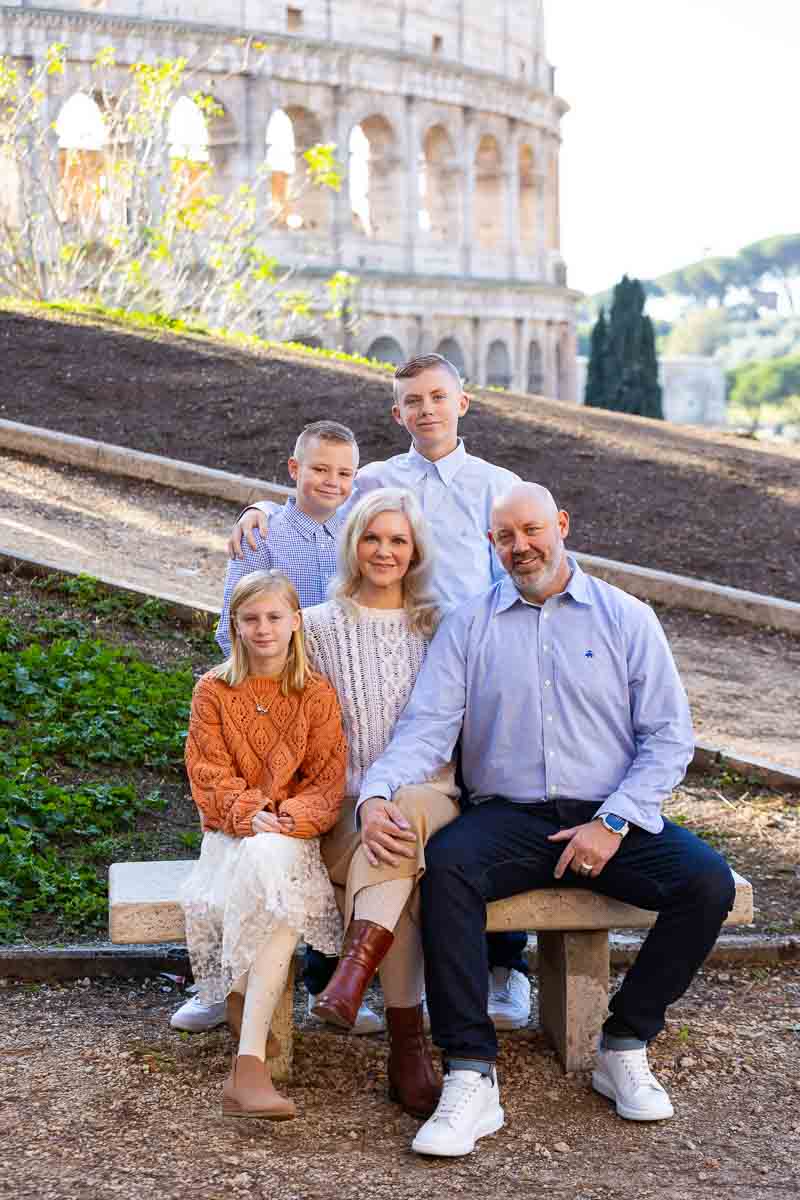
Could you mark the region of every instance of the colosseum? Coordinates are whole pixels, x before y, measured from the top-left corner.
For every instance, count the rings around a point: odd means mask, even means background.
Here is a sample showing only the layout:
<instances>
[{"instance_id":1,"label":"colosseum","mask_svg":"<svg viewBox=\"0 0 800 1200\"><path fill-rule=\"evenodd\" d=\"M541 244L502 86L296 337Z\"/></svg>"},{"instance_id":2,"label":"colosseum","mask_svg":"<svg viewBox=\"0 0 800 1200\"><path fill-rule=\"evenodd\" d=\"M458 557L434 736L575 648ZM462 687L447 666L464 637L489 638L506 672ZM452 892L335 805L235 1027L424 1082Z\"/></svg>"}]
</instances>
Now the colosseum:
<instances>
[{"instance_id":1,"label":"colosseum","mask_svg":"<svg viewBox=\"0 0 800 1200\"><path fill-rule=\"evenodd\" d=\"M273 221L269 229L269 249L284 262L302 261L319 274L343 268L360 278L355 349L388 362L435 349L449 356L473 383L520 389L575 400L575 303L559 248L559 175L560 121L567 107L554 91L554 72L545 55L543 0L385 0L373 7L358 0L244 0L227 11L233 20L221 25L223 10L206 0L50 0L6 0L0 11L0 52L34 64L54 41L67 44L69 59L84 71L88 92L92 60L109 43L115 47L120 69L135 61L182 55L204 64L199 81L225 111L209 131L207 151L224 189L253 178L266 153ZM347 174L340 192L297 187L304 168L301 151L317 142L334 143ZM55 124L71 99L51 76L48 102ZM242 36L266 42L266 50L242 69Z\"/></svg>"}]
</instances>

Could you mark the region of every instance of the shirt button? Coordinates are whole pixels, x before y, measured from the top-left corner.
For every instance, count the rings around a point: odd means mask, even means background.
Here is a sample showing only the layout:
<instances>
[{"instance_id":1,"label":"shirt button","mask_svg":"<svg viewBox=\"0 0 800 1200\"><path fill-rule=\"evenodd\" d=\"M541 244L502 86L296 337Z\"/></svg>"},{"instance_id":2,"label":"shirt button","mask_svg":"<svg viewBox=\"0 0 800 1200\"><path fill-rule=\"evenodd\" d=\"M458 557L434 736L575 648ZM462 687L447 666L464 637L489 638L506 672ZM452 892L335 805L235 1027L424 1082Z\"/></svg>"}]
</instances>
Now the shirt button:
<instances>
[{"instance_id":1,"label":"shirt button","mask_svg":"<svg viewBox=\"0 0 800 1200\"><path fill-rule=\"evenodd\" d=\"M553 719L552 715L550 715L548 714L546 719L548 720L546 721L552 721Z\"/></svg>"},{"instance_id":2,"label":"shirt button","mask_svg":"<svg viewBox=\"0 0 800 1200\"><path fill-rule=\"evenodd\" d=\"M551 793L556 793L557 789L556 785L551 785L550 790Z\"/></svg>"},{"instance_id":3,"label":"shirt button","mask_svg":"<svg viewBox=\"0 0 800 1200\"><path fill-rule=\"evenodd\" d=\"M545 688L551 686L551 681L548 679L544 681Z\"/></svg>"},{"instance_id":4,"label":"shirt button","mask_svg":"<svg viewBox=\"0 0 800 1200\"><path fill-rule=\"evenodd\" d=\"M543 646L543 648L545 651L549 649L549 645L548 643L544 643Z\"/></svg>"},{"instance_id":5,"label":"shirt button","mask_svg":"<svg viewBox=\"0 0 800 1200\"><path fill-rule=\"evenodd\" d=\"M544 620L548 619L549 615L547 612L543 612L542 615Z\"/></svg>"},{"instance_id":6,"label":"shirt button","mask_svg":"<svg viewBox=\"0 0 800 1200\"><path fill-rule=\"evenodd\" d=\"M555 751L554 750L550 750L549 753L550 758L554 757L555 753Z\"/></svg>"}]
</instances>

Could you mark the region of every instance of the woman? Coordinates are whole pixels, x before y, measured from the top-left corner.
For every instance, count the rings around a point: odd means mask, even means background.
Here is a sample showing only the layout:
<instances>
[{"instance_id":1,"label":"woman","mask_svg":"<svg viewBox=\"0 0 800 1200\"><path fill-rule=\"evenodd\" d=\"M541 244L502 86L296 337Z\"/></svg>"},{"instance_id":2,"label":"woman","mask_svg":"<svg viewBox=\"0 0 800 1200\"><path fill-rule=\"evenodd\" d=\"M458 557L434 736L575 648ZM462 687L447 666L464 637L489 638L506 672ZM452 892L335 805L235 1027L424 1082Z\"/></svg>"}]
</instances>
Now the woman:
<instances>
[{"instance_id":1,"label":"woman","mask_svg":"<svg viewBox=\"0 0 800 1200\"><path fill-rule=\"evenodd\" d=\"M427 1118L436 1106L440 1090L423 1032L423 961L419 927L415 917L416 885L424 870L424 846L429 837L458 814L452 770L428 785L403 789L394 798L402 813L409 854L393 867L376 865L355 829L353 811L365 773L384 750L410 694L438 620L438 611L429 591L432 553L424 518L413 494L397 489L380 489L369 494L349 515L339 544L339 572L332 584L330 602L304 610L309 659L334 685L341 705L348 748L346 796L339 824L322 840L322 855L333 882L341 890L346 932L341 960L329 984L317 999L312 1011L335 1023L352 1027L366 988L379 965L390 1041L389 1075L390 1093L411 1114Z\"/></svg>"},{"instance_id":2,"label":"woman","mask_svg":"<svg viewBox=\"0 0 800 1200\"><path fill-rule=\"evenodd\" d=\"M282 1119L295 1116L294 1104L275 1090L266 1061L265 1038L300 937L327 954L337 952L342 926L328 875L321 861L318 838L338 820L344 788L346 753L338 701L330 684L310 671L306 660L300 608L296 591L286 576L275 570L252 573L236 584L230 606L231 657L199 679L194 691L185 756L192 794L202 818L204 833L200 858L182 892L188 947L202 1002L208 1004L225 1000L227 1021L239 1038L238 1051L222 1093L224 1114Z\"/></svg>"}]
</instances>

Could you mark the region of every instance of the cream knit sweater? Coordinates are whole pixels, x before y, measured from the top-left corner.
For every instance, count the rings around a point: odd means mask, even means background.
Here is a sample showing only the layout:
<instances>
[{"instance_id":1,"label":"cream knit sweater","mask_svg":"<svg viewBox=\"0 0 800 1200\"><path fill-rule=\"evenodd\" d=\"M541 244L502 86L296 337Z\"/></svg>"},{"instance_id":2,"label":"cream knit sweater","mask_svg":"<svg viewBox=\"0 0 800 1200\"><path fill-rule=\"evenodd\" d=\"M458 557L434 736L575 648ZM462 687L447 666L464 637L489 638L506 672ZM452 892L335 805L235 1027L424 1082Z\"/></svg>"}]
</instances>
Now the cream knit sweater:
<instances>
[{"instance_id":1,"label":"cream knit sweater","mask_svg":"<svg viewBox=\"0 0 800 1200\"><path fill-rule=\"evenodd\" d=\"M303 610L306 646L312 668L325 676L334 687L339 700L347 745L346 796L358 796L366 772L387 746L396 723L407 702L427 651L427 639L411 629L405 610L381 610L358 607L358 617L353 617L335 600Z\"/></svg>"}]
</instances>

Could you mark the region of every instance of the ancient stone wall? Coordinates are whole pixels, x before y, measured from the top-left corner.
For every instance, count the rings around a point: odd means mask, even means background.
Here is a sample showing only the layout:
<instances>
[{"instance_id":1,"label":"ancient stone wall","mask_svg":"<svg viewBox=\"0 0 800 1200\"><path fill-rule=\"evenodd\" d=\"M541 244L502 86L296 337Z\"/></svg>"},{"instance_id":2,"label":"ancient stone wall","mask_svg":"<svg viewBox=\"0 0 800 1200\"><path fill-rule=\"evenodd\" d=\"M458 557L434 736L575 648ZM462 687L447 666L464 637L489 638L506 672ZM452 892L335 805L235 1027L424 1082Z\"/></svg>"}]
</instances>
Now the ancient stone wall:
<instances>
[{"instance_id":1,"label":"ancient stone wall","mask_svg":"<svg viewBox=\"0 0 800 1200\"><path fill-rule=\"evenodd\" d=\"M91 62L102 47L115 46L121 83L130 62L182 55L195 63L209 63L191 82L214 96L225 115L209 127L208 154L216 170L215 188L227 189L254 179L258 165L273 156L264 198L274 217L265 244L284 261L308 261L321 272L344 268L360 277L356 349L395 359L446 345L471 380L575 399L574 293L566 287L566 268L559 251L558 180L560 121L567 107L553 92L553 72L546 61L541 0L387 0L371 6L360 0L244 0L225 9L202 0L66 0L56 6L35 1L0 8L0 52L34 62L56 41L67 43L69 56L82 70L81 86L91 90ZM317 141L334 143L348 176L339 194L304 188L302 151ZM48 106L54 121L68 99L57 76L49 78ZM267 52L242 59L248 34L267 44ZM278 163L277 140L280 130L285 152L287 120L294 152Z\"/></svg>"}]
</instances>

